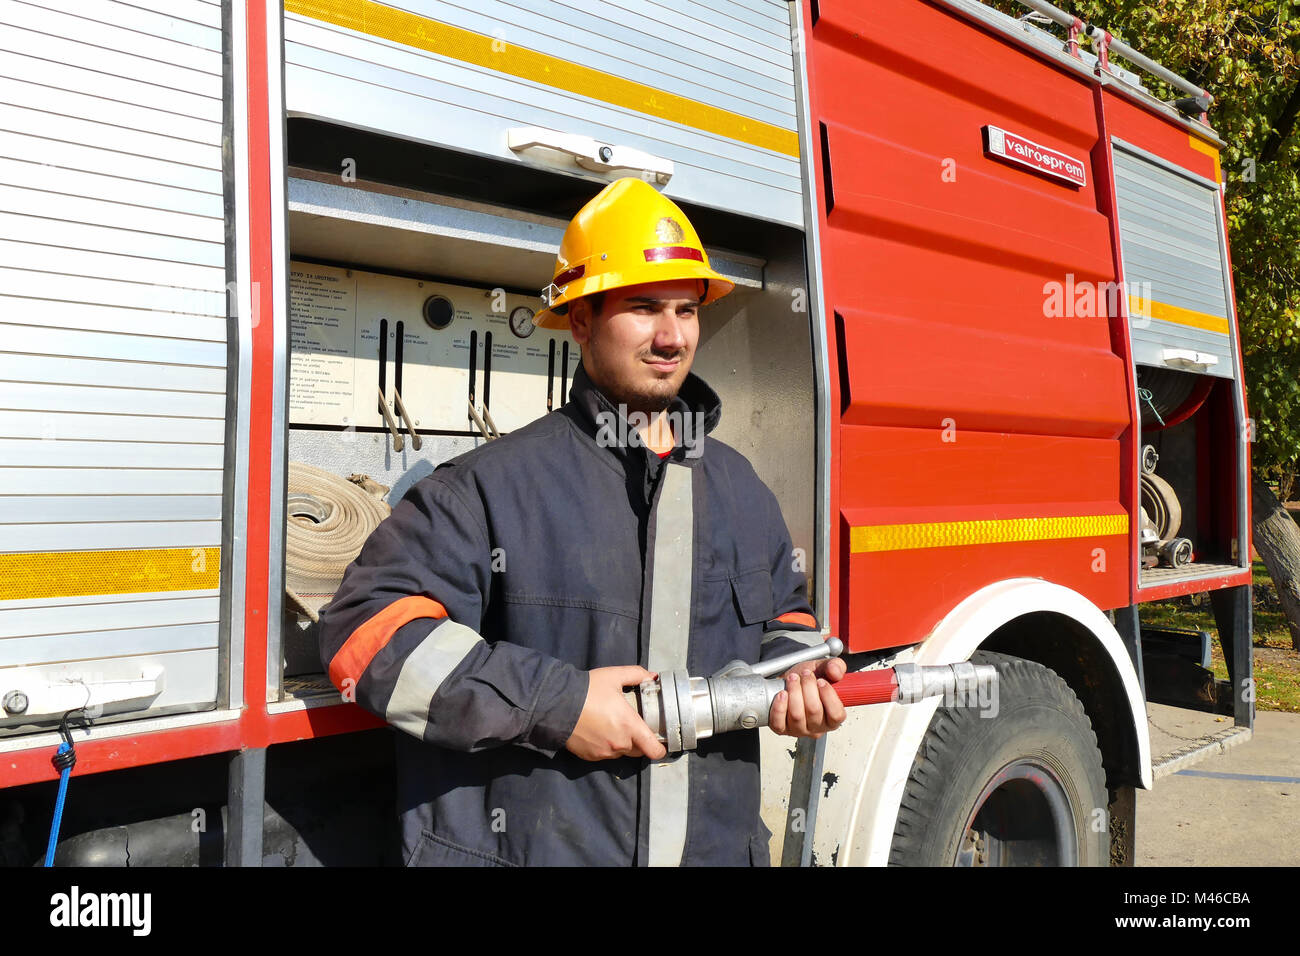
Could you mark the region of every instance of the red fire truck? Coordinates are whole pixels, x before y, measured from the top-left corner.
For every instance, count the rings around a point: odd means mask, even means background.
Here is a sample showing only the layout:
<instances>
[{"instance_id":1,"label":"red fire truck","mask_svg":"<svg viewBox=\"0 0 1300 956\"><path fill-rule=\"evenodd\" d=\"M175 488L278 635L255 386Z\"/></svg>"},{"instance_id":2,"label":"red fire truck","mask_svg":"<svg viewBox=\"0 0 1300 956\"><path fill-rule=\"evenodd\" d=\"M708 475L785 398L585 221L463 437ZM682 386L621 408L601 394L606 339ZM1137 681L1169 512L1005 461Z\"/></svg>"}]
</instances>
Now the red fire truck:
<instances>
[{"instance_id":1,"label":"red fire truck","mask_svg":"<svg viewBox=\"0 0 1300 956\"><path fill-rule=\"evenodd\" d=\"M1249 437L1211 96L1105 31L1036 0L1018 18L971 0L475 0L167 0L0 1L0 699L0 848L10 864L38 860L54 820L58 751L72 749L55 863L239 865L392 862L392 730L341 696L322 674L313 621L366 533L434 465L559 407L580 356L572 339L532 323L566 222L606 181L637 175L683 205L735 292L704 311L696 370L721 393L725 413L716 435L745 454L779 499L826 635L843 640L852 671L972 662L996 669L997 691L855 708L845 727L815 742L764 736L764 815L784 864L1132 864L1135 796L1165 769L1251 735ZM1231 680L1217 683L1206 667L1206 636L1144 626L1143 604L1208 591ZM1171 756L1150 753L1147 700L1232 715L1232 726Z\"/></svg>"}]
</instances>

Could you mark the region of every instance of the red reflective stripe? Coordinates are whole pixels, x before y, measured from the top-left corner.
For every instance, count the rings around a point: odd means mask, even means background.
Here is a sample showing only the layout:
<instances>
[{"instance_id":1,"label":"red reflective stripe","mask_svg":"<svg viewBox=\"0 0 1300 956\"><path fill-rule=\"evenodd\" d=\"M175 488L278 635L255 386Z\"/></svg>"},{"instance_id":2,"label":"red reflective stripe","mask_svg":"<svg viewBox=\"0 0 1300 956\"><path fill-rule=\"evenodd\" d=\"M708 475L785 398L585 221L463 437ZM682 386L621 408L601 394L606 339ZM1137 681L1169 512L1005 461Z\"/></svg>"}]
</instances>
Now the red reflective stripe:
<instances>
[{"instance_id":1,"label":"red reflective stripe","mask_svg":"<svg viewBox=\"0 0 1300 956\"><path fill-rule=\"evenodd\" d=\"M774 619L775 621L788 624L794 624L804 626L815 629L818 627L815 617L809 614L800 612L787 612Z\"/></svg>"},{"instance_id":2,"label":"red reflective stripe","mask_svg":"<svg viewBox=\"0 0 1300 956\"><path fill-rule=\"evenodd\" d=\"M559 286L567 283L581 277L585 272L585 264L580 264L557 274L553 280L553 284Z\"/></svg>"},{"instance_id":3,"label":"red reflective stripe","mask_svg":"<svg viewBox=\"0 0 1300 956\"><path fill-rule=\"evenodd\" d=\"M685 246L667 246L647 249L644 250L644 257L647 262L682 259L690 259L703 262L703 256L701 250Z\"/></svg>"},{"instance_id":4,"label":"red reflective stripe","mask_svg":"<svg viewBox=\"0 0 1300 956\"><path fill-rule=\"evenodd\" d=\"M424 596L407 596L389 605L366 621L354 631L332 659L329 666L329 677L334 686L344 691L343 681L349 678L356 682L374 657L401 627L412 620L425 617L442 618L447 616L445 606Z\"/></svg>"}]
</instances>

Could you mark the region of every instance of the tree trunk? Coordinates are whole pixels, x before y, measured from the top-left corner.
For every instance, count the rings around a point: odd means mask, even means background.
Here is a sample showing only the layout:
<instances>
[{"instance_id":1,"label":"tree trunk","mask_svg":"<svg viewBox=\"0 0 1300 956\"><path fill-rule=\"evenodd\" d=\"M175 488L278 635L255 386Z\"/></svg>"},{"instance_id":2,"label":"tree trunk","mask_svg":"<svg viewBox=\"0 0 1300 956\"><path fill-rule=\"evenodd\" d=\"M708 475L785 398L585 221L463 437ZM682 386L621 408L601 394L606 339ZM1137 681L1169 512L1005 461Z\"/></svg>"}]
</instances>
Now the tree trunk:
<instances>
[{"instance_id":1,"label":"tree trunk","mask_svg":"<svg viewBox=\"0 0 1300 956\"><path fill-rule=\"evenodd\" d=\"M1278 483L1280 500L1284 501L1291 501L1295 483L1296 473L1284 469L1280 474Z\"/></svg>"},{"instance_id":2,"label":"tree trunk","mask_svg":"<svg viewBox=\"0 0 1300 956\"><path fill-rule=\"evenodd\" d=\"M1265 482L1256 476L1252 476L1252 505L1253 543L1274 582L1289 628L1293 648L1300 651L1300 528Z\"/></svg>"},{"instance_id":3,"label":"tree trunk","mask_svg":"<svg viewBox=\"0 0 1300 956\"><path fill-rule=\"evenodd\" d=\"M1293 89L1269 135L1260 154L1260 163L1268 163L1275 160L1282 146L1294 127L1300 112L1300 82Z\"/></svg>"}]
</instances>

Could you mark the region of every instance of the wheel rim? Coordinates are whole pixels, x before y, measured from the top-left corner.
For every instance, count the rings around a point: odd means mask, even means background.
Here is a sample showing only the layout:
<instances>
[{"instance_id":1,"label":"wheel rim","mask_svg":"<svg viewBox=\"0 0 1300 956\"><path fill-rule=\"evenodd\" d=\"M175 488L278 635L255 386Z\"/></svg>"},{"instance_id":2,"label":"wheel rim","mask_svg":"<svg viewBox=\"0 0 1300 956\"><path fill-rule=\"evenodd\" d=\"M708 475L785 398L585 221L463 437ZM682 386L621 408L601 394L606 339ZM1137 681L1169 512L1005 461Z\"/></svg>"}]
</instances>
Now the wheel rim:
<instances>
[{"instance_id":1,"label":"wheel rim","mask_svg":"<svg viewBox=\"0 0 1300 956\"><path fill-rule=\"evenodd\" d=\"M1067 793L1057 774L1042 763L1029 758L1022 758L1005 766L990 779L975 802L954 861L955 866L1074 866L1079 863L1074 816Z\"/></svg>"}]
</instances>

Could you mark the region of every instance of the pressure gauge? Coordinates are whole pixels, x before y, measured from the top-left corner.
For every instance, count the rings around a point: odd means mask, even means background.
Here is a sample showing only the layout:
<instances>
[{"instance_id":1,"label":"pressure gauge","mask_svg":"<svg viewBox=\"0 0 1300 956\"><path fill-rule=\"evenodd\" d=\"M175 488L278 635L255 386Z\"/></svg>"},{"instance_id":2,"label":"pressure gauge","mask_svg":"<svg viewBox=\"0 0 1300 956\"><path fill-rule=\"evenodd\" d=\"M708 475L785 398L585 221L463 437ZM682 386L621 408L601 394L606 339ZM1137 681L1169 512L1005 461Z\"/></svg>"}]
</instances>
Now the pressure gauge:
<instances>
[{"instance_id":1,"label":"pressure gauge","mask_svg":"<svg viewBox=\"0 0 1300 956\"><path fill-rule=\"evenodd\" d=\"M534 311L526 306L520 306L511 311L509 318L509 326L511 330L517 337L526 338L532 334L536 327L534 323Z\"/></svg>"}]
</instances>

